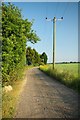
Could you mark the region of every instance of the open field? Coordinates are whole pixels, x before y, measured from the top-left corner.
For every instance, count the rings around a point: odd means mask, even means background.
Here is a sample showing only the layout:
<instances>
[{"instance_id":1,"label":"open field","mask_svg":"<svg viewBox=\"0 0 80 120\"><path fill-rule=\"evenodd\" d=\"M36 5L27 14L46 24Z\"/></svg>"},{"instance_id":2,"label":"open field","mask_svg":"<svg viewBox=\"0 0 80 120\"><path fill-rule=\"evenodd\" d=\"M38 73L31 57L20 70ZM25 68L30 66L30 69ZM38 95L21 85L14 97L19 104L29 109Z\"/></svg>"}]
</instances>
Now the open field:
<instances>
[{"instance_id":1,"label":"open field","mask_svg":"<svg viewBox=\"0 0 80 120\"><path fill-rule=\"evenodd\" d=\"M50 76L55 78L63 83L69 87L70 87L78 91L80 91L80 86L79 88L80 84L80 76L78 75L80 75L79 71L80 73L79 69L78 69L80 64L76 63L73 64L73 63L69 64L57 64L56 63L55 68L53 71L52 64L48 64L43 66L40 66L40 70L41 70Z\"/></svg>"},{"instance_id":2,"label":"open field","mask_svg":"<svg viewBox=\"0 0 80 120\"><path fill-rule=\"evenodd\" d=\"M55 69L59 70L60 72L65 71L69 72L71 74L75 76L73 77L78 77L78 63L73 63L69 64L56 64ZM51 64L50 66L52 66Z\"/></svg>"}]
</instances>

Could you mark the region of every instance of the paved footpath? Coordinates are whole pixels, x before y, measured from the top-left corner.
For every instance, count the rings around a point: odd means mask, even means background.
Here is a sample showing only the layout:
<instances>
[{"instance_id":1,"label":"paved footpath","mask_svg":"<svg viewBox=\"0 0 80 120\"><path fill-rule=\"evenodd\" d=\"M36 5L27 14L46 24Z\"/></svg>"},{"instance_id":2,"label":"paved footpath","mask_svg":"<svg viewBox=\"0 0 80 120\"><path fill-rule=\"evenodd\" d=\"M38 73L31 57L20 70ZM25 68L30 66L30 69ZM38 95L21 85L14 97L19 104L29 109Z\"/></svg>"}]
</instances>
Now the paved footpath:
<instances>
[{"instance_id":1,"label":"paved footpath","mask_svg":"<svg viewBox=\"0 0 80 120\"><path fill-rule=\"evenodd\" d=\"M14 118L77 118L78 116L78 94L74 91L72 89L68 88L56 80L53 79L46 75L37 68L33 68L27 71L27 76L25 85L21 94L20 97L19 103L18 103L15 115L14 114Z\"/></svg>"}]
</instances>

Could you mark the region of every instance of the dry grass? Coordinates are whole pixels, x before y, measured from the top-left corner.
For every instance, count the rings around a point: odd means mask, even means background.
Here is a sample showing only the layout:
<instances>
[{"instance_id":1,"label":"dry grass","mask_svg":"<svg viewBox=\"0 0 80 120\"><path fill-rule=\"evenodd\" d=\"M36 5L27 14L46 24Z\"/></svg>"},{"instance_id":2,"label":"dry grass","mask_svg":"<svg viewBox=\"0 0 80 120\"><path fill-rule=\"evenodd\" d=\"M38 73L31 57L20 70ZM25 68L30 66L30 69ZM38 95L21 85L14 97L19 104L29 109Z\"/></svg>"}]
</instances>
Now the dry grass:
<instances>
[{"instance_id":1,"label":"dry grass","mask_svg":"<svg viewBox=\"0 0 80 120\"><path fill-rule=\"evenodd\" d=\"M4 91L2 94L2 118L12 118L15 112L17 103L19 98L19 96L22 90L23 90L23 86L25 85L26 79L26 75L27 69L32 68L30 67L26 67L23 73L23 78L20 80L15 81L13 85L12 84L13 90L6 93Z\"/></svg>"}]
</instances>

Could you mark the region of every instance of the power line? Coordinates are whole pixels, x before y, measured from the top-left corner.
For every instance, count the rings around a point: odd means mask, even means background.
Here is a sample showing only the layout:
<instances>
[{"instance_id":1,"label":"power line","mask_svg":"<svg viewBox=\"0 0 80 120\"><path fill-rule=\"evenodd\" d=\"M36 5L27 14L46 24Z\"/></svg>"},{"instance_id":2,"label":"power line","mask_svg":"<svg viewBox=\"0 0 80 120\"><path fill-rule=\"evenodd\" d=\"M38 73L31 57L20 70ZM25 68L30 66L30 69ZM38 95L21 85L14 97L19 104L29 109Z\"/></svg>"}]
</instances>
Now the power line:
<instances>
[{"instance_id":1,"label":"power line","mask_svg":"<svg viewBox=\"0 0 80 120\"><path fill-rule=\"evenodd\" d=\"M46 1L45 8L45 19L47 15L47 10L48 8L47 3Z\"/></svg>"},{"instance_id":2,"label":"power line","mask_svg":"<svg viewBox=\"0 0 80 120\"><path fill-rule=\"evenodd\" d=\"M67 2L67 4L65 8L63 14L62 12L63 19L65 15L67 10L68 10L69 4L69 2ZM57 3L56 12L55 16L57 16L60 6L60 3ZM59 26L61 23L60 21Z\"/></svg>"},{"instance_id":3,"label":"power line","mask_svg":"<svg viewBox=\"0 0 80 120\"><path fill-rule=\"evenodd\" d=\"M55 15L56 16L57 16L58 10L60 6L60 3L57 2L56 8L55 12L56 10Z\"/></svg>"},{"instance_id":4,"label":"power line","mask_svg":"<svg viewBox=\"0 0 80 120\"><path fill-rule=\"evenodd\" d=\"M69 6L69 2L68 2L65 8L62 16L64 17L67 10Z\"/></svg>"},{"instance_id":5,"label":"power line","mask_svg":"<svg viewBox=\"0 0 80 120\"><path fill-rule=\"evenodd\" d=\"M67 9L68 10L70 3L69 1L66 6L62 15L63 17L64 18L66 14ZM58 24L61 25L61 22Z\"/></svg>"}]
</instances>

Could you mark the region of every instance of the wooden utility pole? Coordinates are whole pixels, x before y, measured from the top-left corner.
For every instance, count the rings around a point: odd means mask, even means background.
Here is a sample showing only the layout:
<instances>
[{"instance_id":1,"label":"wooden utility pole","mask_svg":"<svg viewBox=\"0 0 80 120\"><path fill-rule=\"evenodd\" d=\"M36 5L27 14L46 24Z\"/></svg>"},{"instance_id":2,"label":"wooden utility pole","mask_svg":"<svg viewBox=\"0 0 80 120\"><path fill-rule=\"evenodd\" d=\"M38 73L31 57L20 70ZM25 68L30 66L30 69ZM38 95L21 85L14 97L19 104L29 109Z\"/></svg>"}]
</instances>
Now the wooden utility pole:
<instances>
[{"instance_id":1,"label":"wooden utility pole","mask_svg":"<svg viewBox=\"0 0 80 120\"><path fill-rule=\"evenodd\" d=\"M47 19L47 16L46 19L48 21L52 21L53 23L53 69L55 69L55 60L56 54L55 56L56 52L56 21L59 20L61 20L59 21L63 20L63 17L62 17L58 19L57 20L55 16L54 19Z\"/></svg>"},{"instance_id":2,"label":"wooden utility pole","mask_svg":"<svg viewBox=\"0 0 80 120\"><path fill-rule=\"evenodd\" d=\"M53 22L53 70L55 67L55 60L56 48L56 17L54 17Z\"/></svg>"}]
</instances>

